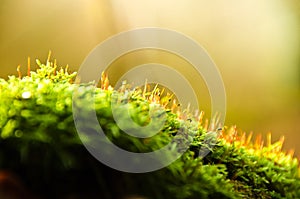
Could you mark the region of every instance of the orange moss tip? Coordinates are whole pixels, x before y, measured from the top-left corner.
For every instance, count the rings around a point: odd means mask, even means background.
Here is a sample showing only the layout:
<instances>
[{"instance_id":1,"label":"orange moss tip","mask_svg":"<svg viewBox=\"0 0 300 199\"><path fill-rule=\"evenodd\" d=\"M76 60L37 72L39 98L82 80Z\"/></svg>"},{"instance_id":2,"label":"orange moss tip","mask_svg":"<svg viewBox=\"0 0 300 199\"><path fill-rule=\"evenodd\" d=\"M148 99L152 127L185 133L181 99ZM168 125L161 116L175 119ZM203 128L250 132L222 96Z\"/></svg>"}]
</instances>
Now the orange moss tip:
<instances>
[{"instance_id":1,"label":"orange moss tip","mask_svg":"<svg viewBox=\"0 0 300 199\"><path fill-rule=\"evenodd\" d=\"M272 143L271 138L271 132L268 132L267 135L267 145L265 146L270 147L271 145L271 141Z\"/></svg>"},{"instance_id":2,"label":"orange moss tip","mask_svg":"<svg viewBox=\"0 0 300 199\"><path fill-rule=\"evenodd\" d=\"M288 156L293 157L294 157L295 150L294 149L290 149L287 153Z\"/></svg>"},{"instance_id":3,"label":"orange moss tip","mask_svg":"<svg viewBox=\"0 0 300 199\"><path fill-rule=\"evenodd\" d=\"M199 119L198 120L201 125L204 115L204 111L201 111L199 115Z\"/></svg>"},{"instance_id":4,"label":"orange moss tip","mask_svg":"<svg viewBox=\"0 0 300 199\"><path fill-rule=\"evenodd\" d=\"M282 149L285 138L284 136L280 137L280 139L272 144L271 137L271 132L267 133L266 140L266 146L264 143L264 139L262 138L262 134L258 134L252 142L252 138L253 134L251 131L247 137L245 132L241 133L237 133L236 126L234 126L232 127L226 131L222 131L219 135L219 139L221 139L225 141L225 142L235 146L236 147L243 147L250 150L253 153L259 156L263 156L269 158L270 158L279 163L287 163L293 160L299 162L299 158L294 158L294 149L292 149L287 152L283 152Z\"/></svg>"},{"instance_id":5,"label":"orange moss tip","mask_svg":"<svg viewBox=\"0 0 300 199\"><path fill-rule=\"evenodd\" d=\"M204 115L204 111L200 111L200 113L197 119L198 119L198 128L200 128L201 127Z\"/></svg>"},{"instance_id":6,"label":"orange moss tip","mask_svg":"<svg viewBox=\"0 0 300 199\"><path fill-rule=\"evenodd\" d=\"M49 51L46 64L47 66L50 65L51 62L50 61L51 55L52 53L50 49Z\"/></svg>"},{"instance_id":7,"label":"orange moss tip","mask_svg":"<svg viewBox=\"0 0 300 199\"><path fill-rule=\"evenodd\" d=\"M27 76L30 77L31 68L30 57L28 57L27 62Z\"/></svg>"},{"instance_id":8,"label":"orange moss tip","mask_svg":"<svg viewBox=\"0 0 300 199\"><path fill-rule=\"evenodd\" d=\"M110 86L108 76L104 71L101 73L101 77L100 84L101 89L106 90L108 90Z\"/></svg>"},{"instance_id":9,"label":"orange moss tip","mask_svg":"<svg viewBox=\"0 0 300 199\"><path fill-rule=\"evenodd\" d=\"M54 58L54 63L53 70L54 68L53 73L55 76L56 74L57 64L57 60L55 59ZM67 64L67 66L68 66L68 65Z\"/></svg>"},{"instance_id":10,"label":"orange moss tip","mask_svg":"<svg viewBox=\"0 0 300 199\"><path fill-rule=\"evenodd\" d=\"M254 146L255 149L257 150L261 150L262 149L264 145L264 141L262 139L262 135L260 134L258 134L255 139Z\"/></svg>"},{"instance_id":11,"label":"orange moss tip","mask_svg":"<svg viewBox=\"0 0 300 199\"><path fill-rule=\"evenodd\" d=\"M242 136L240 137L240 141L243 146L246 142L246 132L243 132Z\"/></svg>"},{"instance_id":12,"label":"orange moss tip","mask_svg":"<svg viewBox=\"0 0 300 199\"><path fill-rule=\"evenodd\" d=\"M18 76L20 80L22 77L22 75L20 69L21 66L19 64L17 67Z\"/></svg>"},{"instance_id":13,"label":"orange moss tip","mask_svg":"<svg viewBox=\"0 0 300 199\"><path fill-rule=\"evenodd\" d=\"M209 124L209 123L208 119L205 119L205 122L203 126L204 130L206 130L207 132Z\"/></svg>"}]
</instances>

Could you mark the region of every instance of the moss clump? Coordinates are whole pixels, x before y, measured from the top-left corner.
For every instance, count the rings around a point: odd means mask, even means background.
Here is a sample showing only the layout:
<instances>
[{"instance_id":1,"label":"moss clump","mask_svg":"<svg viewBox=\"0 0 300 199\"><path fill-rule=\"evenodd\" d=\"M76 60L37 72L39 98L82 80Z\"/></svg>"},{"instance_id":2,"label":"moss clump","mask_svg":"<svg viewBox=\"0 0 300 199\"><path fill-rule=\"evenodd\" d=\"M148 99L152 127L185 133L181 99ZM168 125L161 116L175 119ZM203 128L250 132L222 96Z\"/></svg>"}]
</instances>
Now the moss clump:
<instances>
[{"instance_id":1,"label":"moss clump","mask_svg":"<svg viewBox=\"0 0 300 199\"><path fill-rule=\"evenodd\" d=\"M129 89L125 86L118 91L114 91L109 85L107 77L103 76L100 88L93 90L85 90L80 94L85 97L95 95L95 107L98 119L108 138L120 147L130 151L139 152L146 152L156 150L173 141L171 150L180 151L178 142L187 142L191 147L177 160L167 167L153 172L141 174L133 174L116 171L105 166L96 160L87 152L77 134L72 113L72 95L76 87L72 80L76 74L67 72L67 68L58 70L56 64L48 60L45 65L37 61L39 68L36 72L31 71L28 76L20 77L10 76L8 80L0 79L0 169L8 169L20 175L31 190L45 198L65 198L75 194L84 198L120 198L133 194L137 194L150 198L176 198L180 199L193 198L300 198L300 184L298 160L292 157L292 153L287 154L281 151L283 140L270 144L270 134L265 147L259 137L253 142L244 134L239 135L235 128L223 129L219 137L215 137L216 145L206 157L202 158L198 156L202 146L209 147L203 140L208 134L207 126L201 122L202 114L195 117L190 117L189 113L181 112L169 101L170 96L160 97L160 90L155 87L151 92L141 89ZM121 130L115 122L110 105L112 100L118 100L121 105L129 104L131 118L138 124L142 126L149 122L149 106L162 106L166 112L166 120L162 129L158 134L150 138L144 139L132 137L124 133L124 128L130 129L126 122ZM174 141L174 137L180 128L187 130L189 136L181 136ZM122 111L128 111L120 108L118 114L122 121L127 121Z\"/></svg>"}]
</instances>

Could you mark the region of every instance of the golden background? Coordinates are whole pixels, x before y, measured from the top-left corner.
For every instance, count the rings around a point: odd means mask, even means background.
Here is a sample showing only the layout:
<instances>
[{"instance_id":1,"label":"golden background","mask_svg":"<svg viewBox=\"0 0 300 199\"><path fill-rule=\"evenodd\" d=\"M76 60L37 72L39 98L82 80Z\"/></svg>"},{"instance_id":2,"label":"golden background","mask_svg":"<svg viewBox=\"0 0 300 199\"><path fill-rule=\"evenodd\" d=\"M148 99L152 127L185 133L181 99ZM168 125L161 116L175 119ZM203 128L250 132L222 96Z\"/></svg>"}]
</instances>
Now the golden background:
<instances>
[{"instance_id":1,"label":"golden background","mask_svg":"<svg viewBox=\"0 0 300 199\"><path fill-rule=\"evenodd\" d=\"M77 70L84 59L93 48L102 41L117 33L140 27L158 27L171 29L182 33L194 39L205 48L218 67L224 80L227 96L227 111L226 126L237 124L238 128L247 132L264 133L273 132L273 140L277 140L282 134L286 136L285 148L295 148L299 155L300 147L297 142L300 138L300 103L300 5L298 0L281 1L277 0L245 0L211 1L189 0L184 1L174 0L153 0L149 1L133 0L56 0L49 1L33 0L20 1L14 0L1 0L0 7L0 77L5 78L9 75L16 74L16 68L20 63L22 72L26 74L27 57L45 60L50 49L61 66L70 65L71 70ZM109 71L110 79L114 82L129 69L136 65L149 62L157 62L169 65L180 71L188 78L193 78L192 85L197 93L200 105L208 114L210 104L208 91L200 77L193 77L194 72L189 65L179 58L168 53L149 50L131 53L117 60L110 66Z\"/></svg>"}]
</instances>

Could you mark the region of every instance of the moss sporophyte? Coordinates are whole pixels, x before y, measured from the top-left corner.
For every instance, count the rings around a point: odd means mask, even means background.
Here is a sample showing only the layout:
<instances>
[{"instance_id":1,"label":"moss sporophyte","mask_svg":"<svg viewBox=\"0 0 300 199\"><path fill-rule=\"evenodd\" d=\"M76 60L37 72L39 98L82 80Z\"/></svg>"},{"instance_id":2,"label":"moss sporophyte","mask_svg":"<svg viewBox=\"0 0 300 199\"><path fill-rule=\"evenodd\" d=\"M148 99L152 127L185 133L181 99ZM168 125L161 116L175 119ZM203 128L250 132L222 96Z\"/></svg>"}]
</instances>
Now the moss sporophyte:
<instances>
[{"instance_id":1,"label":"moss sporophyte","mask_svg":"<svg viewBox=\"0 0 300 199\"><path fill-rule=\"evenodd\" d=\"M159 149L172 141L182 123L194 136L183 136L175 141L170 150L180 150L176 142L189 142L189 148L180 158L167 167L153 172L141 174L133 174L116 171L103 165L92 157L85 149L77 134L72 113L72 95L76 85L73 80L77 73L68 73L68 67L62 68L57 66L56 61L52 62L49 55L46 64L36 61L39 68L35 71L30 71L30 59L28 59L28 71L26 76L22 76L19 65L17 76L9 76L8 80L0 79L0 169L14 171L25 181L27 186L35 192L58 198L58 195L77 192L101 194L105 198L119 198L129 194L137 194L150 198L300 198L300 173L298 159L293 156L293 151L286 152L282 151L284 137L275 143L271 143L271 133L267 134L266 145L260 134L252 141L252 134L241 133L234 127L219 129L220 134L211 134L215 142L214 147L210 147L209 143L205 139L210 133L218 127L217 119L208 126L208 120L203 120L204 112L193 112L178 105L174 96L157 85L149 85L146 81L145 86L138 88L131 88L129 84L124 83L117 91L110 85L107 75L103 73L98 88L93 90L95 101L94 107L100 124L108 138L116 145L129 151L136 152L147 152ZM166 120L164 126L156 135L149 138L138 138L128 135L115 123L110 105L111 100L117 100L121 103L127 103L132 120L143 127L149 123L149 107L153 104L162 106L166 113ZM204 146L211 151L203 158L200 153ZM91 92L85 89L81 95L86 97L91 96ZM112 98L112 93L116 94L118 98Z\"/></svg>"}]
</instances>

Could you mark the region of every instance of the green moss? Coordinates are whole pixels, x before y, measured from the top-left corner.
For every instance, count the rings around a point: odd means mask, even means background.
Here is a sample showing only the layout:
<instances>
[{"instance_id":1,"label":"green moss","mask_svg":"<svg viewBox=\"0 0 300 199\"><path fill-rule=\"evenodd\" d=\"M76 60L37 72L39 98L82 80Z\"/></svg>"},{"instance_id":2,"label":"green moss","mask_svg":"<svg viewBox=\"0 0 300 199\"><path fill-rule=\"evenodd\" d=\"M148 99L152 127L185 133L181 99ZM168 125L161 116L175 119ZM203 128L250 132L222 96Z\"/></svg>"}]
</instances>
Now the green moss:
<instances>
[{"instance_id":1,"label":"green moss","mask_svg":"<svg viewBox=\"0 0 300 199\"><path fill-rule=\"evenodd\" d=\"M126 97L124 91L114 91L106 86L92 91L84 90L81 97L95 96L95 107L99 122L110 140L124 149L136 152L147 152L161 148L171 141L181 126L187 129L190 136L183 136L175 141L172 150L181 150L175 142L189 142L190 148L177 161L165 168L154 172L142 174L132 174L116 171L105 166L96 160L87 152L77 134L72 115L72 97L75 87L72 81L76 73L69 74L66 68L56 71L57 66L48 60L46 66L37 61L40 68L28 76L21 78L10 76L8 80L0 79L0 168L12 170L20 175L31 189L42 195L55 198L70 193L79 193L100 195L105 198L119 198L129 194L140 194L150 198L176 198L180 199L193 198L300 198L300 182L298 160L278 150L278 143L264 147L256 143L246 142L243 135L228 139L232 134L231 130L223 131L224 136L218 138L217 143L208 156L201 159L198 155L200 148L205 145L203 141L206 134L206 128L200 125L198 121L194 119L184 120L166 106L166 121L160 133L150 138L144 139L132 137L123 132L133 127L124 122L122 130L115 123L110 105L112 100L119 100L122 105L129 104L131 118L138 124L142 126L149 122L149 107L154 105L140 90L126 90ZM117 113L121 121L127 121L124 117L126 109L120 106ZM117 98L112 98L112 93L116 94Z\"/></svg>"}]
</instances>

